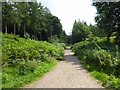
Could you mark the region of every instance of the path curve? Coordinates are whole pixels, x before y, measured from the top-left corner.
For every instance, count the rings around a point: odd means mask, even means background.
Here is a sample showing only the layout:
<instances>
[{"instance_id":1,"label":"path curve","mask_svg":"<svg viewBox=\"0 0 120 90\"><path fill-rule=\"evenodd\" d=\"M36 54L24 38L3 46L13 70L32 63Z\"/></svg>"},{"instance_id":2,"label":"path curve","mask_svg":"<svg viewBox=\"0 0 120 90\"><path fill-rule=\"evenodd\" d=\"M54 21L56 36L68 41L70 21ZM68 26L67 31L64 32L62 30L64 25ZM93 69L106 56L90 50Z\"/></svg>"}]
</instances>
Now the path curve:
<instances>
[{"instance_id":1,"label":"path curve","mask_svg":"<svg viewBox=\"0 0 120 90\"><path fill-rule=\"evenodd\" d=\"M104 88L99 84L98 84L97 80L93 79L90 75L82 66L76 56L73 56L73 54L75 53L71 52L71 50L65 50L65 54L64 61L60 61L55 68L56 69L54 69L46 74L43 78L37 81L33 82L33 83L26 86L25 88Z\"/></svg>"}]
</instances>

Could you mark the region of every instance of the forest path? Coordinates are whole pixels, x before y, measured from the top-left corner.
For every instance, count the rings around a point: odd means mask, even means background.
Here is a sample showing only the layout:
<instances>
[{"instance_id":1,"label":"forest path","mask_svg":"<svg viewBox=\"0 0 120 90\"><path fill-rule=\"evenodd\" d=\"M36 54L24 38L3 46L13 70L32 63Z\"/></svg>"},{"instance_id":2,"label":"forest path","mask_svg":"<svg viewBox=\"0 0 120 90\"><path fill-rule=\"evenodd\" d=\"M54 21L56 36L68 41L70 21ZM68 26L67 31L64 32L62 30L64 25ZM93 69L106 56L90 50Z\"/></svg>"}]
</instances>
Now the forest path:
<instances>
[{"instance_id":1,"label":"forest path","mask_svg":"<svg viewBox=\"0 0 120 90\"><path fill-rule=\"evenodd\" d=\"M72 56L74 55L74 53L70 51L72 50L65 50L65 52L64 61L62 61L58 62L57 66L51 71L49 72L39 80L32 83L26 86L25 88L104 88L96 81L98 80L93 79L87 71L83 68L82 64L80 64L80 60L78 60L76 56Z\"/></svg>"}]
</instances>

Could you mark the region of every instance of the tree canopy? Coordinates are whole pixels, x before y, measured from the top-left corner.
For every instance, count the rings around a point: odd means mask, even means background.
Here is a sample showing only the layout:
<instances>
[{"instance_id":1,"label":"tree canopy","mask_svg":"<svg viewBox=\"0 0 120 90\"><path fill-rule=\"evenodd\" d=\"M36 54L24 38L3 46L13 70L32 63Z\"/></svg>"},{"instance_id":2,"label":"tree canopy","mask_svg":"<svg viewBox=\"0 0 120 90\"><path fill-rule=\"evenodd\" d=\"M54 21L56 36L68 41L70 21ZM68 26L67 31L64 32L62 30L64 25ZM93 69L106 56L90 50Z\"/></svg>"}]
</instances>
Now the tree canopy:
<instances>
[{"instance_id":1,"label":"tree canopy","mask_svg":"<svg viewBox=\"0 0 120 90\"><path fill-rule=\"evenodd\" d=\"M22 37L30 38L38 40L48 40L50 36L51 37L55 35L57 35L57 36L59 39L62 32L63 32L61 23L59 18L51 14L50 10L46 7L44 7L41 3L33 2L3 2L2 5L2 13L3 19L2 17L3 25L3 30L2 28L3 33L11 33L15 35L20 35Z\"/></svg>"},{"instance_id":2,"label":"tree canopy","mask_svg":"<svg viewBox=\"0 0 120 90\"><path fill-rule=\"evenodd\" d=\"M81 41L85 40L88 36L89 31L88 28L87 24L85 22L81 22L80 19L77 23L76 19L73 25L72 32L72 43L80 42Z\"/></svg>"},{"instance_id":3,"label":"tree canopy","mask_svg":"<svg viewBox=\"0 0 120 90\"><path fill-rule=\"evenodd\" d=\"M109 42L111 34L114 32L116 33L116 42L120 42L119 40L120 36L120 2L93 2L93 6L95 6L97 10L97 17L96 15L95 19L97 23L97 26L104 29L104 31L107 35L108 39Z\"/></svg>"}]
</instances>

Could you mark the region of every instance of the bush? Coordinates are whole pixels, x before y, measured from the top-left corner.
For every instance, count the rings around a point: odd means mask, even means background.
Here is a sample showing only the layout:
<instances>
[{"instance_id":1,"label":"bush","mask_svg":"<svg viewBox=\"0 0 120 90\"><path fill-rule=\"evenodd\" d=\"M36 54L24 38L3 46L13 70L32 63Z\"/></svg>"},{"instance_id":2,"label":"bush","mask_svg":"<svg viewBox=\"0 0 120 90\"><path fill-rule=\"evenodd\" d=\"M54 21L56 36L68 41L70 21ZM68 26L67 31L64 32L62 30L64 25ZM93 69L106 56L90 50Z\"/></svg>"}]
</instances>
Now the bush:
<instances>
[{"instance_id":1,"label":"bush","mask_svg":"<svg viewBox=\"0 0 120 90\"><path fill-rule=\"evenodd\" d=\"M51 43L59 43L59 39L58 39L57 35L50 37L48 41Z\"/></svg>"},{"instance_id":2,"label":"bush","mask_svg":"<svg viewBox=\"0 0 120 90\"><path fill-rule=\"evenodd\" d=\"M91 56L96 64L97 66L98 64L100 68L101 67L103 69L110 68L112 66L112 62L110 53L105 50L101 49L102 50L94 50L92 54L94 55L92 56Z\"/></svg>"},{"instance_id":3,"label":"bush","mask_svg":"<svg viewBox=\"0 0 120 90\"><path fill-rule=\"evenodd\" d=\"M36 63L38 62L32 61L23 62L25 61L21 62L19 66L18 67L18 71L20 75L27 75L25 74L33 73L38 64Z\"/></svg>"},{"instance_id":4,"label":"bush","mask_svg":"<svg viewBox=\"0 0 120 90\"><path fill-rule=\"evenodd\" d=\"M119 53L120 49L115 43L107 42L106 43L106 38L102 38L104 39L98 37L92 38L94 37L90 37L83 41L75 44L73 46L72 44L72 49L75 53L80 59L81 61L82 59L83 63L88 70L92 72L94 72L94 70L95 70L101 74L97 74L97 72L95 77L103 82L103 85L108 88L120 88L119 84L120 82L120 55ZM107 78L106 76L107 74Z\"/></svg>"},{"instance_id":5,"label":"bush","mask_svg":"<svg viewBox=\"0 0 120 90\"><path fill-rule=\"evenodd\" d=\"M43 54L47 55L47 56L56 58L57 59L61 58L62 60L64 53L64 49L63 45L58 43L54 44L51 44L47 42L37 41L33 40L29 40L22 38L18 38L20 37L8 34L4 34L6 35L2 35L3 40L2 41L2 56L3 54L2 61L2 65L3 67L7 65L7 66L11 66L20 65L18 64L22 61L32 60L30 61L35 60L39 60L44 62L47 59L43 59L44 55Z\"/></svg>"},{"instance_id":6,"label":"bush","mask_svg":"<svg viewBox=\"0 0 120 90\"><path fill-rule=\"evenodd\" d=\"M39 78L37 76L43 75L46 72L54 65L56 61L55 59L59 59L62 60L63 58L64 53L64 49L63 44L58 43L54 43L52 44L45 41L38 41L22 38L18 37L20 36L16 36L9 34L4 34L0 33L0 34L2 37L2 72L3 72L2 79L2 86L7 88L8 87L12 87L17 86L15 87L21 86L24 84L22 83L27 83L35 79L35 78ZM31 76L36 76L34 77L29 77ZM21 81L18 81L19 80Z\"/></svg>"}]
</instances>

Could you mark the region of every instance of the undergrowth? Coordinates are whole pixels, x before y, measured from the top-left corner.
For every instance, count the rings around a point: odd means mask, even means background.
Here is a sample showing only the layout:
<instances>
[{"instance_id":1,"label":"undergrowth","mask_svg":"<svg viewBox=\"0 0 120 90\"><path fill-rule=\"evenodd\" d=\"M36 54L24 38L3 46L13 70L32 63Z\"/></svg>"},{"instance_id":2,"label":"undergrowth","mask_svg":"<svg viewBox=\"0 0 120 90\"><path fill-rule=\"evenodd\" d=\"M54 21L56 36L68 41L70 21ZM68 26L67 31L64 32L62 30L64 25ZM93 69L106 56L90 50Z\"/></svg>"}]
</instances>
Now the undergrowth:
<instances>
[{"instance_id":1,"label":"undergrowth","mask_svg":"<svg viewBox=\"0 0 120 90\"><path fill-rule=\"evenodd\" d=\"M26 85L26 84L31 82L37 78L38 78L44 75L44 73L48 72L56 63L56 60L63 60L64 50L64 48L62 44L58 43L51 44L51 43L40 41L36 41L34 40L21 38L18 36L13 35L9 34L4 34L0 33L0 34L2 37L2 88L9 88L20 87Z\"/></svg>"},{"instance_id":2,"label":"undergrowth","mask_svg":"<svg viewBox=\"0 0 120 90\"><path fill-rule=\"evenodd\" d=\"M72 46L72 49L78 57L83 63L86 68L91 72L94 77L101 81L103 86L107 88L117 89L120 88L120 49L119 45L114 44L116 43L110 42L105 42L107 41L103 38L95 37L93 38L88 38L88 39L81 42L77 43Z\"/></svg>"}]
</instances>

